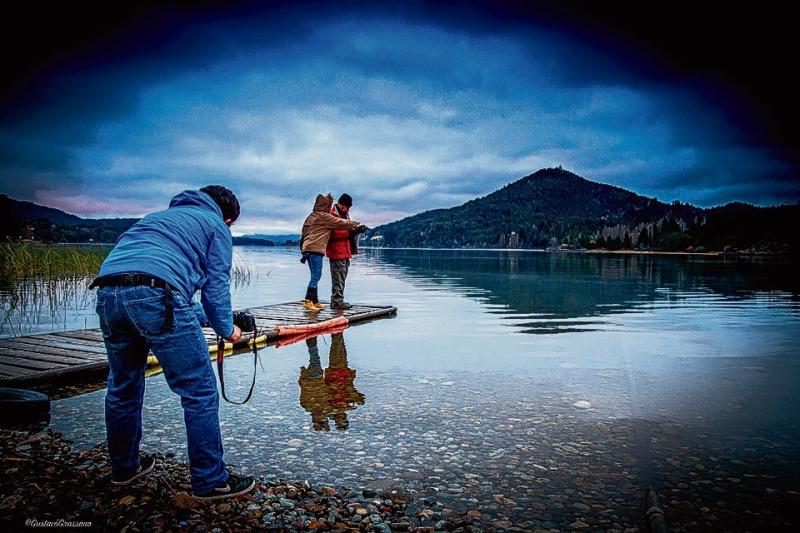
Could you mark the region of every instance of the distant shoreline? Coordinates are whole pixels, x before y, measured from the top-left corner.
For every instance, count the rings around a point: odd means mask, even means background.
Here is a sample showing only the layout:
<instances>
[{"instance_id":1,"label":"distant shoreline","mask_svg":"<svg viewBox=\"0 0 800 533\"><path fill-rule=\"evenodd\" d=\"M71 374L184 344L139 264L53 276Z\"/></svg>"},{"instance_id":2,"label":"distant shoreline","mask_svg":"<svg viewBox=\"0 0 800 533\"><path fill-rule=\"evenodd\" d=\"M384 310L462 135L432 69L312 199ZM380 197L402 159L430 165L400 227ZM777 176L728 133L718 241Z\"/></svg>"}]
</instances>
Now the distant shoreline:
<instances>
[{"instance_id":1,"label":"distant shoreline","mask_svg":"<svg viewBox=\"0 0 800 533\"><path fill-rule=\"evenodd\" d=\"M545 249L539 248L535 249L519 248L437 248L415 247L395 247L383 246L379 247L365 246L359 246L360 249L371 250L417 250L440 251L483 251L506 252L549 253L613 254L622 255L660 255L683 256L714 257L722 258L729 257L768 258L791 258L792 254L782 253L759 253L742 251L724 252L719 251L699 252L644 250L616 250L594 249ZM50 245L63 246L102 246L113 247L114 243L78 242L58 242ZM245 244L233 244L238 247L244 246L278 248L297 248L298 244L285 244L265 245L249 243ZM26 244L45 245L48 243L30 242Z\"/></svg>"},{"instance_id":2,"label":"distant shoreline","mask_svg":"<svg viewBox=\"0 0 800 533\"><path fill-rule=\"evenodd\" d=\"M361 249L379 250L383 249L392 250L418 250L441 251L491 251L514 252L547 253L565 253L598 254L643 255L667 255L713 257L750 257L769 258L792 257L788 254L751 253L739 251L726 253L718 251L704 252L668 251L646 250L623 250L585 249L570 250L546 249L502 248L435 248L413 247L378 247L360 246Z\"/></svg>"}]
</instances>

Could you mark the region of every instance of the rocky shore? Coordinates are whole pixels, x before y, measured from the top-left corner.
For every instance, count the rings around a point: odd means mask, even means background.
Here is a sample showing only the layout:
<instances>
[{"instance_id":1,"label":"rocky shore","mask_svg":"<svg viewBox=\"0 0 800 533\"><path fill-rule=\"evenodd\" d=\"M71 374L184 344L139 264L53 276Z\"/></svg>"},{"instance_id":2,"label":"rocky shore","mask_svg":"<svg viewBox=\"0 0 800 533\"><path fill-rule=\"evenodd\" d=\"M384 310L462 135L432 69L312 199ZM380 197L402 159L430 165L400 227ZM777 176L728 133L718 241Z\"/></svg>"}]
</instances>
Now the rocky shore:
<instances>
[{"instance_id":1,"label":"rocky shore","mask_svg":"<svg viewBox=\"0 0 800 533\"><path fill-rule=\"evenodd\" d=\"M141 481L129 486L120 487L110 484L110 466L104 445L100 444L82 452L73 451L68 440L56 431L48 430L0 430L0 522L5 532L38 527L59 527L72 529L129 532L189 531L217 533L258 529L286 531L322 530L430 533L443 530L459 532L510 530L527 530L508 522L489 522L477 508L459 516L444 516L442 504L426 499L417 499L413 493L399 489L379 491L310 486L307 482L266 481L259 478L256 490L240 497L213 503L196 500L190 496L189 467L167 454L158 454L156 470Z\"/></svg>"}]
</instances>

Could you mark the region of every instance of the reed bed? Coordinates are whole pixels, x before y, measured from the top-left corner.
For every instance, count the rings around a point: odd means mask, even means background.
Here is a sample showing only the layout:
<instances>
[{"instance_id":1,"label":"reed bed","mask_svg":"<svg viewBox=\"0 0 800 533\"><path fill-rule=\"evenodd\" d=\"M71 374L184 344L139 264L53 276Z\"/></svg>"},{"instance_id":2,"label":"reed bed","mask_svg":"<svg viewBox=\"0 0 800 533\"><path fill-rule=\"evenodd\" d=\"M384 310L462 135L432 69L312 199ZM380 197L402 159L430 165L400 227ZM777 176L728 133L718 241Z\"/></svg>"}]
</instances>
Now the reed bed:
<instances>
[{"instance_id":1,"label":"reed bed","mask_svg":"<svg viewBox=\"0 0 800 533\"><path fill-rule=\"evenodd\" d=\"M94 307L95 293L87 288L90 280L96 276L102 263L111 249L112 245L72 245L16 244L0 242L0 336L29 334L36 331L85 327L85 313ZM235 257L231 275L231 284L234 289L246 287L251 283L251 269L241 257Z\"/></svg>"},{"instance_id":2,"label":"reed bed","mask_svg":"<svg viewBox=\"0 0 800 533\"><path fill-rule=\"evenodd\" d=\"M7 281L31 278L81 278L95 276L112 246L26 244L0 243L0 278Z\"/></svg>"},{"instance_id":3,"label":"reed bed","mask_svg":"<svg viewBox=\"0 0 800 533\"><path fill-rule=\"evenodd\" d=\"M53 245L0 243L0 278L7 281L32 278L83 278L96 276L102 263L111 249L111 245L105 246L81 245ZM232 269L231 278L237 286L250 284L251 272L246 262L236 260Z\"/></svg>"},{"instance_id":4,"label":"reed bed","mask_svg":"<svg viewBox=\"0 0 800 533\"><path fill-rule=\"evenodd\" d=\"M249 285L251 280L251 272L249 268L246 264L234 263L231 272L231 282L234 289L238 289L240 287L244 287Z\"/></svg>"}]
</instances>

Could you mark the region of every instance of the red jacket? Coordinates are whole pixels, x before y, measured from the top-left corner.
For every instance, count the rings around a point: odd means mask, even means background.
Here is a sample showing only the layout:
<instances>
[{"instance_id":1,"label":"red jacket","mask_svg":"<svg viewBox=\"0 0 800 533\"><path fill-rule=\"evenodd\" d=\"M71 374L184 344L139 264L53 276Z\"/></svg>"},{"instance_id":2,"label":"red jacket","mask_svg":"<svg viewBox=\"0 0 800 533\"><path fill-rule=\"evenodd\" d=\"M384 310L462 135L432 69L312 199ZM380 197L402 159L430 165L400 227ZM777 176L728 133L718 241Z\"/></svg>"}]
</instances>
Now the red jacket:
<instances>
[{"instance_id":1,"label":"red jacket","mask_svg":"<svg viewBox=\"0 0 800 533\"><path fill-rule=\"evenodd\" d=\"M350 243L350 229L337 229L332 231L326 249L326 255L329 259L334 260L348 259L352 258ZM334 205L330 212L335 216L349 219L349 216L343 217L341 216Z\"/></svg>"}]
</instances>

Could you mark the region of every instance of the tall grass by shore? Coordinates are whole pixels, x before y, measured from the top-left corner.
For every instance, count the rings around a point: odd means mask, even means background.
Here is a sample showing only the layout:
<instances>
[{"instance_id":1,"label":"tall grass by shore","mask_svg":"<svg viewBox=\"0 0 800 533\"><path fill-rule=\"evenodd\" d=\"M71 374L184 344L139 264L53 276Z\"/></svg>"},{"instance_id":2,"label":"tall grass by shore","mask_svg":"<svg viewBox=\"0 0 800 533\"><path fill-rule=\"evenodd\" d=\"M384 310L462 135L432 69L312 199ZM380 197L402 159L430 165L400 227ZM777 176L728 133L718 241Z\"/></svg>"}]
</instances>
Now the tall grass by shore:
<instances>
[{"instance_id":1,"label":"tall grass by shore","mask_svg":"<svg viewBox=\"0 0 800 533\"><path fill-rule=\"evenodd\" d=\"M52 278L65 278L88 277L96 275L103 261L111 250L111 246L73 245L17 244L5 242L0 244L0 278L6 281L37 277Z\"/></svg>"},{"instance_id":2,"label":"tall grass by shore","mask_svg":"<svg viewBox=\"0 0 800 533\"><path fill-rule=\"evenodd\" d=\"M46 324L44 331L80 327L80 324L70 323L69 319L81 310L92 309L95 293L87 288L89 281L96 276L113 245L68 244L64 245L47 245L39 243L18 244L0 241L0 336L19 336L42 330L42 324ZM237 257L231 272L231 283L234 289L248 286L251 281L251 272L246 262Z\"/></svg>"},{"instance_id":3,"label":"tall grass by shore","mask_svg":"<svg viewBox=\"0 0 800 533\"><path fill-rule=\"evenodd\" d=\"M8 283L18 279L35 278L84 278L96 276L102 263L110 251L113 245L48 245L35 243L19 244L5 242L0 244L0 281ZM232 269L231 274L233 283L237 286L249 284L251 275L250 269L246 264L236 261Z\"/></svg>"},{"instance_id":4,"label":"tall grass by shore","mask_svg":"<svg viewBox=\"0 0 800 533\"><path fill-rule=\"evenodd\" d=\"M1 242L0 247L0 334L16 336L31 333L42 322L50 323L53 327L66 327L67 313L71 310L87 308L93 295L87 288L87 279L96 275L111 246L79 245L47 245L38 243L20 244Z\"/></svg>"}]
</instances>

